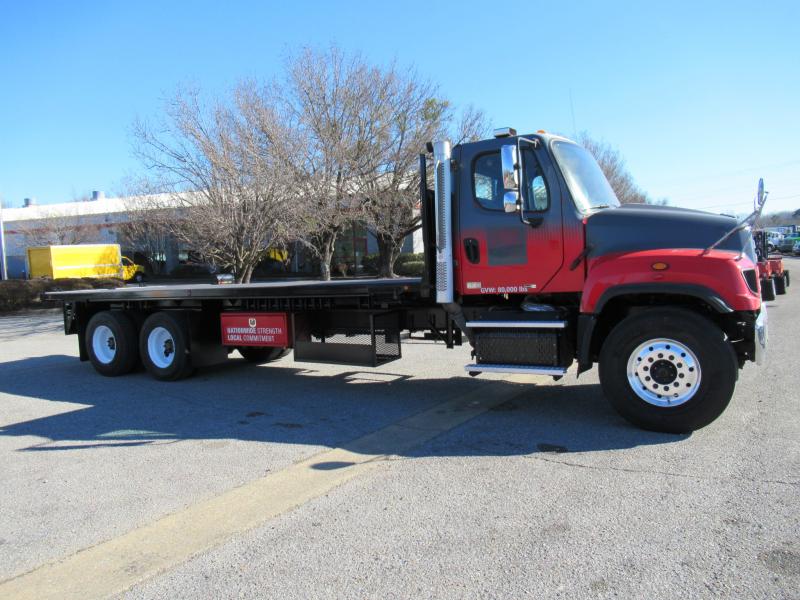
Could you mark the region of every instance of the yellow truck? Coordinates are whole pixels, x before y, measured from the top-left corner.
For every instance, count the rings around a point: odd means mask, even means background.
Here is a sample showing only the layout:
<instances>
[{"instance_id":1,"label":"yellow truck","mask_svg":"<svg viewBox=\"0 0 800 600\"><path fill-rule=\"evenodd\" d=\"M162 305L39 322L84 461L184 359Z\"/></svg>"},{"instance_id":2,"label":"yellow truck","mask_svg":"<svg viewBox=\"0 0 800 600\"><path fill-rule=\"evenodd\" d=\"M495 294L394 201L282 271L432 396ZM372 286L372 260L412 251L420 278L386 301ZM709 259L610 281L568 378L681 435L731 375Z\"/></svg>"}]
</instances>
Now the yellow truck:
<instances>
[{"instance_id":1,"label":"yellow truck","mask_svg":"<svg viewBox=\"0 0 800 600\"><path fill-rule=\"evenodd\" d=\"M95 278L114 277L129 280L141 281L144 276L144 268L122 255L119 244L80 244L78 245L57 245L41 247L32 247L27 249L28 272L31 278L44 277L53 279L72 278Z\"/></svg>"}]
</instances>

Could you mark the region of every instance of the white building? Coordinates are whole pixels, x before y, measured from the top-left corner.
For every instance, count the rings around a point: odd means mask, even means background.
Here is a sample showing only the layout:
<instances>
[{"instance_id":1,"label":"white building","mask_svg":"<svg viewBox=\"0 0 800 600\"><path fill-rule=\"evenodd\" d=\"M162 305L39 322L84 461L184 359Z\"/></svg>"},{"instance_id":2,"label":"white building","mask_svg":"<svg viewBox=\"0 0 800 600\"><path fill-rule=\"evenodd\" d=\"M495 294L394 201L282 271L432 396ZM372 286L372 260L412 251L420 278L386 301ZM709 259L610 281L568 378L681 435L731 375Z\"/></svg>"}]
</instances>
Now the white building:
<instances>
[{"instance_id":1,"label":"white building","mask_svg":"<svg viewBox=\"0 0 800 600\"><path fill-rule=\"evenodd\" d=\"M137 203L135 198L116 197L108 198L101 192L93 192L91 199L84 201L39 205L27 199L24 207L2 209L2 219L4 223L6 260L9 278L27 278L26 249L31 246L59 243L119 243L122 247L123 254L140 263L133 248L126 247L126 241L120 233L120 228L128 219L128 210ZM364 255L377 253L377 245L373 236L362 226L355 224L341 234L337 247L338 261L359 265ZM188 250L176 243L166 252L164 270L167 274L187 259ZM403 252L422 252L422 233L418 231L407 238L403 248ZM294 271L298 271L298 266L311 261L294 261ZM47 236L53 241L47 242L36 241ZM309 265L299 269L311 273Z\"/></svg>"}]
</instances>

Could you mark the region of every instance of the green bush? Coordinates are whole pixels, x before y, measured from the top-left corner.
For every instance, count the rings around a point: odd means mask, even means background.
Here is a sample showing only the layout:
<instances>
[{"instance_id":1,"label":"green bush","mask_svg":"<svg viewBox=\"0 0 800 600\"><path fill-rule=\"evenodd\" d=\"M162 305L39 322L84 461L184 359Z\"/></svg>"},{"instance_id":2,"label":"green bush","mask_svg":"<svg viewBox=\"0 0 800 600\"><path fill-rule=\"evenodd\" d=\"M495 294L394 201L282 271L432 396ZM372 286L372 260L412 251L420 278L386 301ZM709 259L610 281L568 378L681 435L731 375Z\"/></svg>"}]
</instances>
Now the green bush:
<instances>
[{"instance_id":1,"label":"green bush","mask_svg":"<svg viewBox=\"0 0 800 600\"><path fill-rule=\"evenodd\" d=\"M419 276L422 272L417 263L424 263L424 254L420 253L414 254L408 253L406 254L401 254L397 259L394 266L394 272L400 275L404 275L410 270L405 266L410 264L414 265L410 268L414 273L405 276ZM380 271L380 254L366 254L362 259L363 273L369 275L377 275Z\"/></svg>"},{"instance_id":2,"label":"green bush","mask_svg":"<svg viewBox=\"0 0 800 600\"><path fill-rule=\"evenodd\" d=\"M124 286L124 282L120 279L111 278L101 279L84 278L80 279L62 279L54 280L43 278L28 280L14 280L0 281L0 312L12 311L40 307L54 307L60 304L56 301L46 301L41 297L44 293L54 291L71 291L95 289L109 289Z\"/></svg>"},{"instance_id":3,"label":"green bush","mask_svg":"<svg viewBox=\"0 0 800 600\"><path fill-rule=\"evenodd\" d=\"M424 270L425 264L423 260L413 260L411 261L407 261L401 264L397 263L395 267L395 272L399 275L409 277L417 277L421 276Z\"/></svg>"},{"instance_id":4,"label":"green bush","mask_svg":"<svg viewBox=\"0 0 800 600\"><path fill-rule=\"evenodd\" d=\"M402 265L409 263L424 262L424 253L406 253L400 255L397 259L395 263L395 268L398 269Z\"/></svg>"}]
</instances>

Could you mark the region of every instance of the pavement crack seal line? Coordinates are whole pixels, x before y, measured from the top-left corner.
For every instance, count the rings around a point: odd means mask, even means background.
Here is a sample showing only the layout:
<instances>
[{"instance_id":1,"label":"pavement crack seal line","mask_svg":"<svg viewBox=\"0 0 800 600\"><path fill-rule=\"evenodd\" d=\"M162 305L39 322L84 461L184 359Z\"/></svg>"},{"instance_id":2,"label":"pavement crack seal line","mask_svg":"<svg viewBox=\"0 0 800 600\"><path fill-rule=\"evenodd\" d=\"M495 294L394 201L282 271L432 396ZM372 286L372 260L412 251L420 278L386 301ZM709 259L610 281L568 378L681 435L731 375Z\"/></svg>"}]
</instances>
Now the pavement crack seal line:
<instances>
[{"instance_id":1,"label":"pavement crack seal line","mask_svg":"<svg viewBox=\"0 0 800 600\"><path fill-rule=\"evenodd\" d=\"M494 380L474 390L364 436L340 448L325 451L270 474L137 528L120 536L81 550L64 558L39 566L30 571L0 582L0 598L31 599L78 599L106 597L124 592L133 586L179 565L199 554L221 545L236 535L257 527L326 493L380 465L388 464L393 457L420 445L468 421L531 388L519 384L546 384L550 379L544 376L514 375L501 380Z\"/></svg>"},{"instance_id":2,"label":"pavement crack seal line","mask_svg":"<svg viewBox=\"0 0 800 600\"><path fill-rule=\"evenodd\" d=\"M782 485L796 487L800 485L800 482L779 480L762 480L748 477L732 476L718 477L645 469L640 469L602 465L589 465L571 461L553 459L540 456L533 454L524 457L532 460L569 467L580 468L599 471L606 471L636 474L662 476L689 479L700 481L738 481L763 485Z\"/></svg>"}]
</instances>

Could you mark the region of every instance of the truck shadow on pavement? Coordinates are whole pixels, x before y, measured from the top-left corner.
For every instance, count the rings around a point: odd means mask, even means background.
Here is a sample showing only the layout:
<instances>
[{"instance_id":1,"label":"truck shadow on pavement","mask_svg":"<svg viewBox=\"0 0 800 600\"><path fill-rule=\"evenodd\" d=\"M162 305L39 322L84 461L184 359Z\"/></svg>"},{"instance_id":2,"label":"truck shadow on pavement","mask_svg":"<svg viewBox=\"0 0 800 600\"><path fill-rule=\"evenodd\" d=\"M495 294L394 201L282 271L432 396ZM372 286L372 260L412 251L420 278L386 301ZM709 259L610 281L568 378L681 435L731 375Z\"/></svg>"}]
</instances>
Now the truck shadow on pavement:
<instances>
[{"instance_id":1,"label":"truck shadow on pavement","mask_svg":"<svg viewBox=\"0 0 800 600\"><path fill-rule=\"evenodd\" d=\"M16 449L21 452L48 452L87 451L94 448L145 446L192 440L239 440L272 444L292 444L346 448L363 436L486 385L499 389L513 384L464 377L418 378L384 369L316 370L312 364L304 367L287 359L266 367L254 367L235 360L189 379L171 383L158 382L139 372L116 380L96 375L89 365L63 354L0 364L0 392L34 400L33 410L47 415L14 423L13 413L5 409L0 437L32 436L40 439ZM509 400L411 450L398 449L390 436L375 436L368 453L381 455L434 456L524 455L539 452L590 452L678 442L688 437L637 430L618 417L603 398L599 385L577 383L573 376L553 385L523 387ZM42 406L41 400L57 404Z\"/></svg>"}]
</instances>

